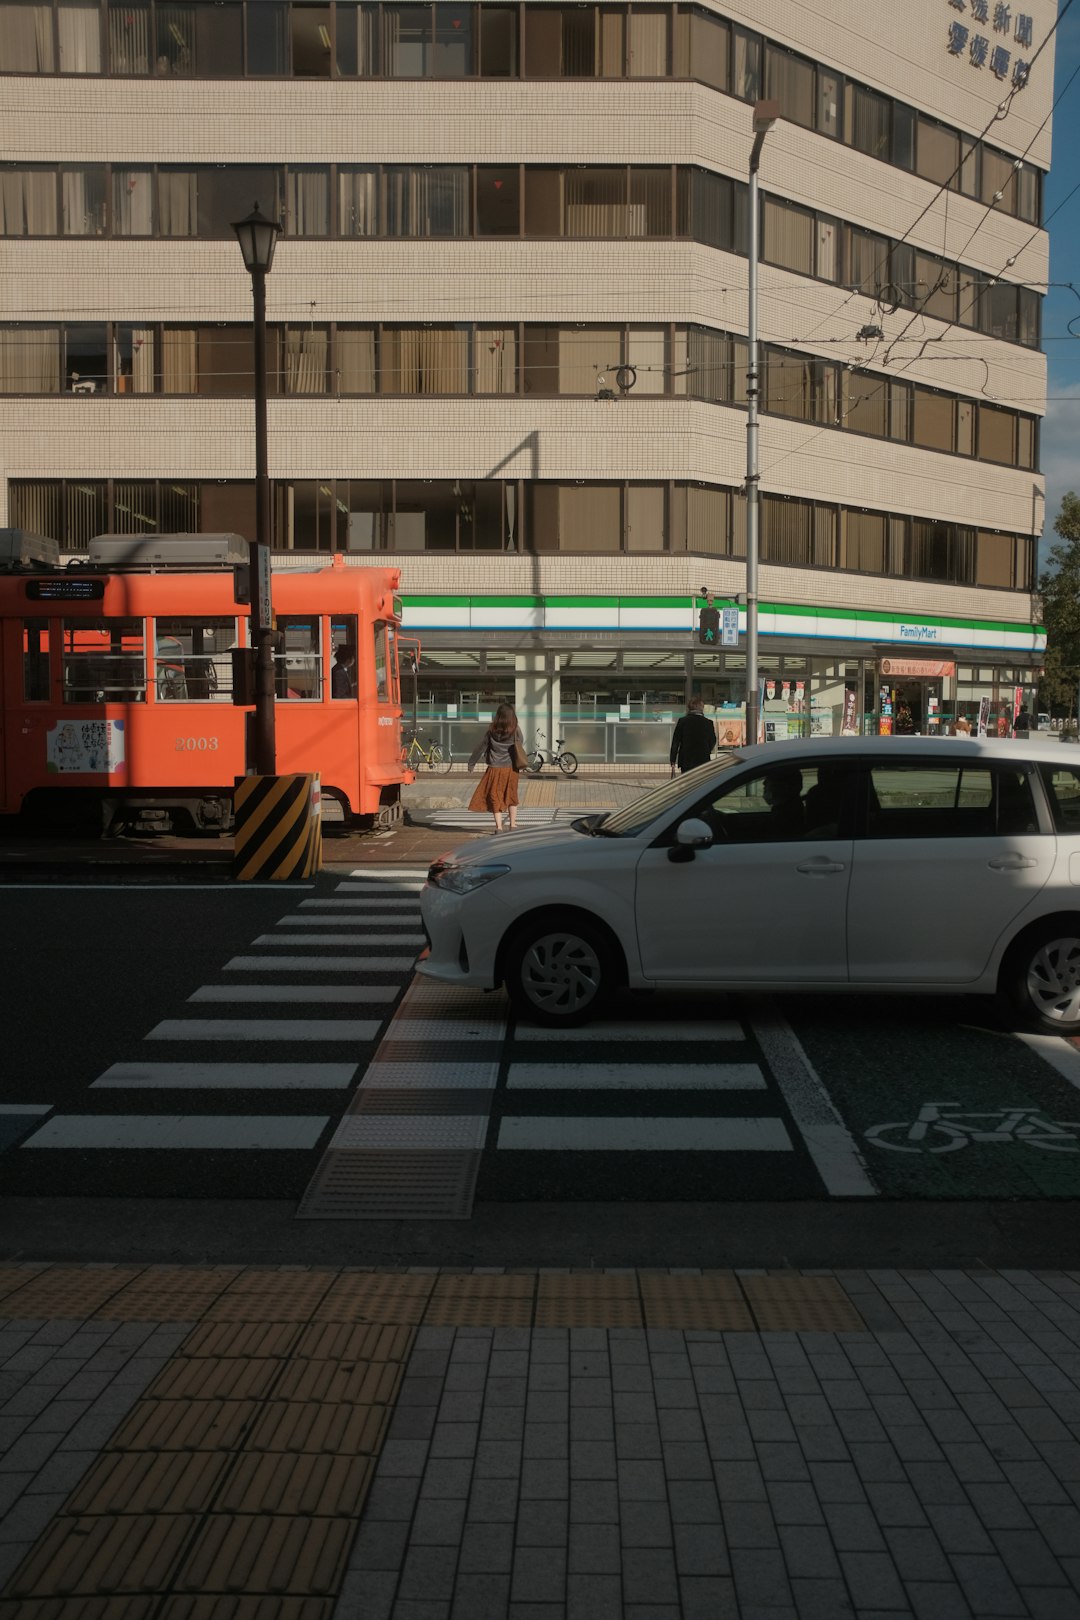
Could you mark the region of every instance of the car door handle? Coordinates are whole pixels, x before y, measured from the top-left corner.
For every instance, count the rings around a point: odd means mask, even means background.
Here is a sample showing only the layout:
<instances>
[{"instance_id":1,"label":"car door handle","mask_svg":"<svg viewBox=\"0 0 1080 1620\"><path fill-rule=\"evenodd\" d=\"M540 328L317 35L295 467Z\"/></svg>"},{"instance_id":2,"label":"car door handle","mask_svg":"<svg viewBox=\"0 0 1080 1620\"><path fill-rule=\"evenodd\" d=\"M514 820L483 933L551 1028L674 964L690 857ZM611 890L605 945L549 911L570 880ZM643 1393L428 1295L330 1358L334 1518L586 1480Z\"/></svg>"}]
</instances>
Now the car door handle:
<instances>
[{"instance_id":1,"label":"car door handle","mask_svg":"<svg viewBox=\"0 0 1080 1620\"><path fill-rule=\"evenodd\" d=\"M1009 855L993 858L988 862L989 868L1000 871L1017 871L1038 866L1037 859L1014 853Z\"/></svg>"},{"instance_id":2,"label":"car door handle","mask_svg":"<svg viewBox=\"0 0 1080 1620\"><path fill-rule=\"evenodd\" d=\"M800 873L813 876L818 875L826 875L840 873L846 869L844 863L835 862L825 858L819 858L803 863L797 864L796 870Z\"/></svg>"}]
</instances>

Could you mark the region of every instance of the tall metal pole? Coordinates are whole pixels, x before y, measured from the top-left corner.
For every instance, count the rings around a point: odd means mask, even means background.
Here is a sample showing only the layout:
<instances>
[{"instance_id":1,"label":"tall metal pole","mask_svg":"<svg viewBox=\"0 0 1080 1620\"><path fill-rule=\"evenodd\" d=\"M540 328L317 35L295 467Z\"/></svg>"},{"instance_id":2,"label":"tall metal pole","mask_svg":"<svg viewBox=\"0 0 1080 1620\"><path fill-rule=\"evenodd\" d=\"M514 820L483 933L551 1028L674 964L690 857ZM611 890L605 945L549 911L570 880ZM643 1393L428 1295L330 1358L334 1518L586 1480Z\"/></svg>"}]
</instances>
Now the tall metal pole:
<instances>
[{"instance_id":1,"label":"tall metal pole","mask_svg":"<svg viewBox=\"0 0 1080 1620\"><path fill-rule=\"evenodd\" d=\"M746 466L746 739L748 743L757 743L760 727L758 652L758 567L759 545L758 428L759 370L758 315L759 209L758 172L764 137L780 112L777 102L760 101L755 105L753 120L754 137L749 166L748 221L748 352Z\"/></svg>"},{"instance_id":2,"label":"tall metal pole","mask_svg":"<svg viewBox=\"0 0 1080 1620\"><path fill-rule=\"evenodd\" d=\"M250 631L256 657L253 764L256 775L274 775L276 770L275 706L275 679L272 622L263 622L260 581L264 578L260 566L268 563L271 540L268 458L266 342L266 278L264 270L251 270L254 311L255 428L256 450L256 537L250 552L251 594Z\"/></svg>"}]
</instances>

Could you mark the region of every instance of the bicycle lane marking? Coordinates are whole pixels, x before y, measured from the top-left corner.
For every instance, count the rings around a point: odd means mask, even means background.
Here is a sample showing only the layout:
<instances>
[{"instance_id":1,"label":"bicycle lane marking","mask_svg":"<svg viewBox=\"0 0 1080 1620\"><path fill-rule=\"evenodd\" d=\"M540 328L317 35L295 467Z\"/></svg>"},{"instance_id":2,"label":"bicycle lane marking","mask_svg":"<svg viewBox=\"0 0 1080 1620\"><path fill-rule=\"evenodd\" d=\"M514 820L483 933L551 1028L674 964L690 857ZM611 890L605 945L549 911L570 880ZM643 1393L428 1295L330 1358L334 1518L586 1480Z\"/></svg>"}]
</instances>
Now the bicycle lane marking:
<instances>
[{"instance_id":1,"label":"bicycle lane marking","mask_svg":"<svg viewBox=\"0 0 1080 1620\"><path fill-rule=\"evenodd\" d=\"M1029 1036L971 1023L971 1003L933 1003L887 999L848 1001L825 996L790 998L785 1007L796 1035L885 1197L923 1199L1080 1198L1080 1056L1056 1037Z\"/></svg>"}]
</instances>

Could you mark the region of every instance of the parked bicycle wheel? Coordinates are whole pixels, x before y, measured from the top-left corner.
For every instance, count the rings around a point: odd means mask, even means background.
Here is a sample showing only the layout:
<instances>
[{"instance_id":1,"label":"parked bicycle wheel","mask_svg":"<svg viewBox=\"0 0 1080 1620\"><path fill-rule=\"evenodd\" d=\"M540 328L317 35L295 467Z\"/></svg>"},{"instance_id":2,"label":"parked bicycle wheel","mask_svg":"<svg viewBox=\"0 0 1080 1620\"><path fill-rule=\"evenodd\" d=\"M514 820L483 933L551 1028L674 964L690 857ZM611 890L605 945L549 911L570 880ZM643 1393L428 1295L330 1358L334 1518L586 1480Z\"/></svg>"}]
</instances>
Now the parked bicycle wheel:
<instances>
[{"instance_id":1,"label":"parked bicycle wheel","mask_svg":"<svg viewBox=\"0 0 1080 1620\"><path fill-rule=\"evenodd\" d=\"M439 767L444 775L451 771L453 763L453 757L452 752L449 747L438 750L441 757Z\"/></svg>"},{"instance_id":2,"label":"parked bicycle wheel","mask_svg":"<svg viewBox=\"0 0 1080 1620\"><path fill-rule=\"evenodd\" d=\"M561 770L566 776L574 776L578 769L578 763L577 756L570 752L565 751L558 756L558 763Z\"/></svg>"},{"instance_id":3,"label":"parked bicycle wheel","mask_svg":"<svg viewBox=\"0 0 1080 1620\"><path fill-rule=\"evenodd\" d=\"M526 768L527 774L534 775L538 775L542 770L544 762L543 755L539 750L529 756Z\"/></svg>"}]
</instances>

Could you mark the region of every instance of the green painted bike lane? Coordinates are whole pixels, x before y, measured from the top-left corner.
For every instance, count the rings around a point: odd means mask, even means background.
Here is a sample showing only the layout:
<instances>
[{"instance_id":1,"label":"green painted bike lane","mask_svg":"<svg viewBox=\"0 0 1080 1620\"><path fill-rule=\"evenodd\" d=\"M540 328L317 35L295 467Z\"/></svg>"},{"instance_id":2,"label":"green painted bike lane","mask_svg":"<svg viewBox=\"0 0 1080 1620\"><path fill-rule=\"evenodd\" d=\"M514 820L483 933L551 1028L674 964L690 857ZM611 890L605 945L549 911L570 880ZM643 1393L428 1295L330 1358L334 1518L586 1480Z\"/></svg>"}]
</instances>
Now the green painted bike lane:
<instances>
[{"instance_id":1,"label":"green painted bike lane","mask_svg":"<svg viewBox=\"0 0 1080 1620\"><path fill-rule=\"evenodd\" d=\"M857 1145L883 1197L902 1199L1080 1199L1080 1052L1059 1037L1037 1038L1031 1045L975 1001L919 1002L900 998L830 999L793 998L784 1008L792 1028ZM1052 1051L1064 1073L1041 1054Z\"/></svg>"}]
</instances>

